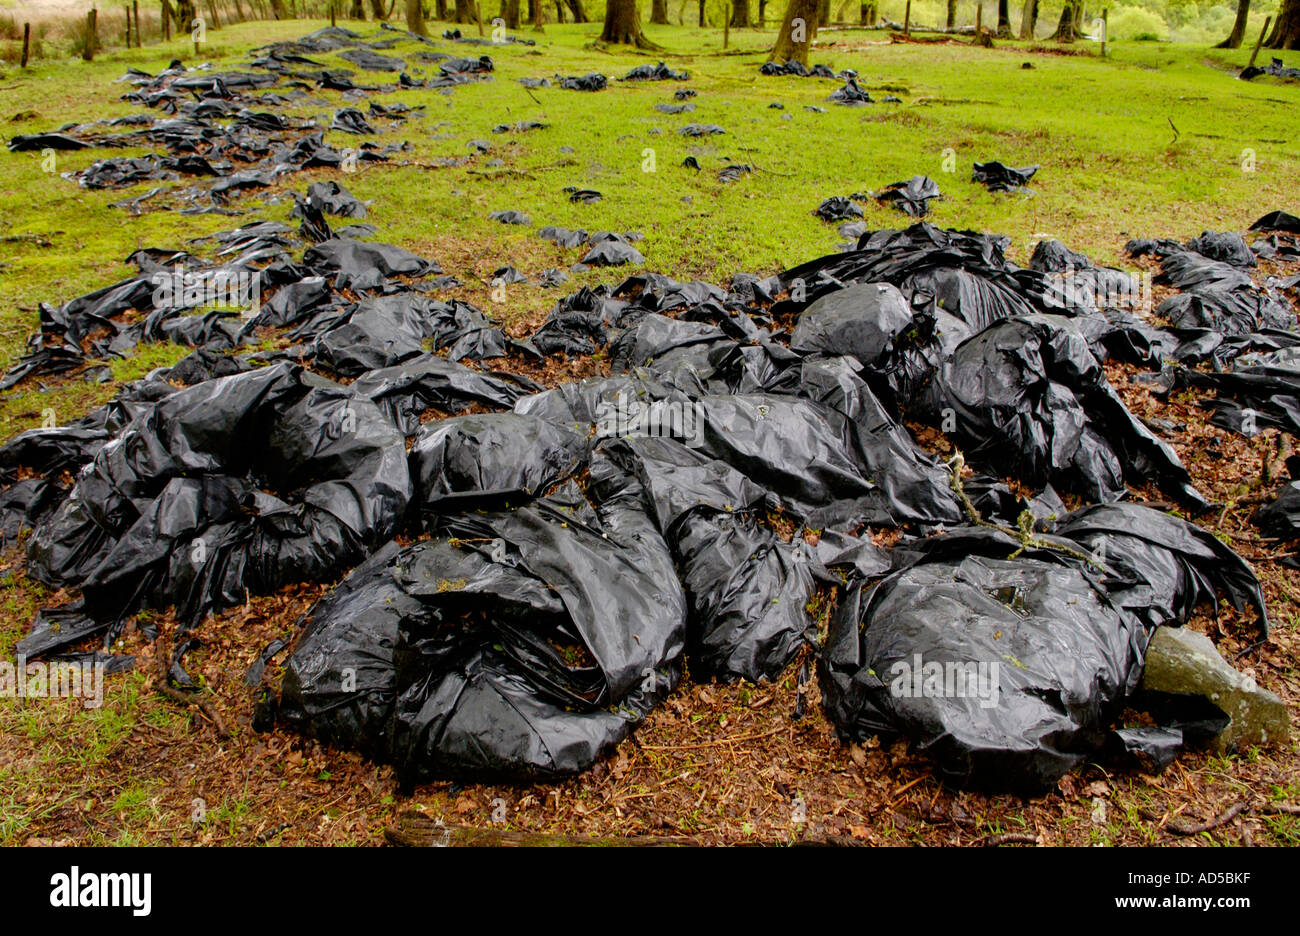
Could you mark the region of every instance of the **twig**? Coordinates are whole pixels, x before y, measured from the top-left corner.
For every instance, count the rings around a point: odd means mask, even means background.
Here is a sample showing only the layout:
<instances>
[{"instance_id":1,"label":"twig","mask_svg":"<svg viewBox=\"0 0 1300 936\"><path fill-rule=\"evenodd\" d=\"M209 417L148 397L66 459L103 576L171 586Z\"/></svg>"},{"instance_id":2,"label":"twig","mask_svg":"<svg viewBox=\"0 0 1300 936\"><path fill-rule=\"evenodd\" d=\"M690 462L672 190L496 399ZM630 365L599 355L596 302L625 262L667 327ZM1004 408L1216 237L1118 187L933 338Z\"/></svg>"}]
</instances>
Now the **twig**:
<instances>
[{"instance_id":1,"label":"twig","mask_svg":"<svg viewBox=\"0 0 1300 936\"><path fill-rule=\"evenodd\" d=\"M1168 145L1171 146L1178 141L1180 133L1170 117L1167 116L1167 121L1173 130L1175 135Z\"/></svg>"},{"instance_id":2,"label":"twig","mask_svg":"<svg viewBox=\"0 0 1300 936\"><path fill-rule=\"evenodd\" d=\"M231 736L221 717L211 705L207 699L193 696L170 687L163 681L159 681L154 688L168 699L183 705L197 707L203 715L211 721L221 738L227 739Z\"/></svg>"},{"instance_id":3,"label":"twig","mask_svg":"<svg viewBox=\"0 0 1300 936\"><path fill-rule=\"evenodd\" d=\"M1288 803L1269 803L1260 809L1260 812L1269 815L1300 815L1300 805Z\"/></svg>"},{"instance_id":4,"label":"twig","mask_svg":"<svg viewBox=\"0 0 1300 936\"><path fill-rule=\"evenodd\" d=\"M1249 804L1245 801L1240 801L1227 809L1217 817L1205 823L1189 826L1172 823L1165 824L1165 828L1172 833L1183 836L1194 836L1216 828L1236 818Z\"/></svg>"},{"instance_id":5,"label":"twig","mask_svg":"<svg viewBox=\"0 0 1300 936\"><path fill-rule=\"evenodd\" d=\"M1038 836L1027 833L1004 833L988 836L981 840L981 844L987 847L994 847L1006 844L1018 843L1025 844L1038 844Z\"/></svg>"}]
</instances>

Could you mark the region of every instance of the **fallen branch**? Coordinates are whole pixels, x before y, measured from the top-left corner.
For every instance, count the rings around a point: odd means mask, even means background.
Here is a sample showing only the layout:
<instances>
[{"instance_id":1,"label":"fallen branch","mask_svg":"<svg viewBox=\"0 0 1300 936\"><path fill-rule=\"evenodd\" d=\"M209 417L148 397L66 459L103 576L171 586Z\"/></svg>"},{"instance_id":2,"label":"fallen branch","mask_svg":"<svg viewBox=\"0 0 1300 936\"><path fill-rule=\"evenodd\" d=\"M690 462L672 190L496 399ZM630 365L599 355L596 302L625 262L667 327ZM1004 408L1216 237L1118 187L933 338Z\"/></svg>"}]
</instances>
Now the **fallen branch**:
<instances>
[{"instance_id":1,"label":"fallen branch","mask_svg":"<svg viewBox=\"0 0 1300 936\"><path fill-rule=\"evenodd\" d=\"M231 736L223 720L208 699L193 694L180 691L168 685L163 681L158 681L153 687L166 698L183 705L196 707L212 723L218 734L223 739L227 739Z\"/></svg>"},{"instance_id":2,"label":"fallen branch","mask_svg":"<svg viewBox=\"0 0 1300 936\"><path fill-rule=\"evenodd\" d=\"M1242 813L1249 806L1248 802L1243 800L1236 803L1218 816L1205 823L1193 825L1183 825L1170 822L1164 824L1163 828L1174 834L1182 836L1194 836L1212 830L1229 822ZM1152 821L1163 822L1163 817L1148 810L1141 810L1139 814Z\"/></svg>"},{"instance_id":3,"label":"fallen branch","mask_svg":"<svg viewBox=\"0 0 1300 936\"><path fill-rule=\"evenodd\" d=\"M1028 833L1004 833L985 837L979 843L986 847L994 847L1006 844L1038 844L1038 836Z\"/></svg>"}]
</instances>

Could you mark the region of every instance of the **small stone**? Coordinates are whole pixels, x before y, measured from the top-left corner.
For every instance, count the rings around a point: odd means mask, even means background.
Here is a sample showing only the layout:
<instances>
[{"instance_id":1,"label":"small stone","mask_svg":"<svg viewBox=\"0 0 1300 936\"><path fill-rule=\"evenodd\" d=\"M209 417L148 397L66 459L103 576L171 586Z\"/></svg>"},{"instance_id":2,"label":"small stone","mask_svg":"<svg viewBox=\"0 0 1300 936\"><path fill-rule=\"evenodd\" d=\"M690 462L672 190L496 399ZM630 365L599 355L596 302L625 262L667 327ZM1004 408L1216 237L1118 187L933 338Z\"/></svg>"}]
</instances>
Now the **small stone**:
<instances>
[{"instance_id":1,"label":"small stone","mask_svg":"<svg viewBox=\"0 0 1300 936\"><path fill-rule=\"evenodd\" d=\"M1211 748L1220 753L1249 746L1286 743L1290 736L1290 721L1284 704L1278 696L1258 686L1250 676L1241 673L1228 664L1207 637L1186 627L1161 626L1157 629L1148 646L1142 688L1154 692L1199 695L1210 701L1230 718L1230 724L1212 741Z\"/></svg>"}]
</instances>

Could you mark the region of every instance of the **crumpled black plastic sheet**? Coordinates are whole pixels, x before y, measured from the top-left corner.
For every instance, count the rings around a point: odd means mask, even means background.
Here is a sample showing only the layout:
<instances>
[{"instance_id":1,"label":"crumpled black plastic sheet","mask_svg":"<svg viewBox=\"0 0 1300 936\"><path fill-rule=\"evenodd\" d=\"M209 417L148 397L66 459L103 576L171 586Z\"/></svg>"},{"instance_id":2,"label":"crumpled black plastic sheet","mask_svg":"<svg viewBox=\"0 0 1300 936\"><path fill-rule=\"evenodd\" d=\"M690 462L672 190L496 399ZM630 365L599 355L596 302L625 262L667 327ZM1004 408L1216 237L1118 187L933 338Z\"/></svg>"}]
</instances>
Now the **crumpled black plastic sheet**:
<instances>
[{"instance_id":1,"label":"crumpled black plastic sheet","mask_svg":"<svg viewBox=\"0 0 1300 936\"><path fill-rule=\"evenodd\" d=\"M1269 64L1263 67L1249 66L1240 73L1239 78L1243 80L1251 80L1261 75L1266 75L1288 79L1295 79L1300 78L1300 68L1286 67L1282 59L1274 57Z\"/></svg>"},{"instance_id":2,"label":"crumpled black plastic sheet","mask_svg":"<svg viewBox=\"0 0 1300 936\"><path fill-rule=\"evenodd\" d=\"M620 81L661 81L665 80L678 81L685 81L689 79L689 73L685 71L676 71L666 66L662 60L653 66L647 64L634 67Z\"/></svg>"},{"instance_id":3,"label":"crumpled black plastic sheet","mask_svg":"<svg viewBox=\"0 0 1300 936\"><path fill-rule=\"evenodd\" d=\"M839 602L820 669L825 711L844 738L904 735L935 760L945 779L962 786L1038 793L1050 789L1067 770L1103 752L1122 709L1136 700L1145 649L1154 627L1183 625L1196 603L1222 594L1240 608L1253 607L1265 635L1268 629L1259 585L1247 564L1210 534L1176 518L1134 504L1086 508L1064 518L1052 537L1026 549L1016 538L984 528L962 528L914 545L914 555L898 554L899 569L874 584L854 583ZM1158 729L1126 728L1127 747L1143 741L1158 748L1213 735L1226 724L1226 716L1208 721L1184 702L1185 722L1166 709Z\"/></svg>"},{"instance_id":4,"label":"crumpled black plastic sheet","mask_svg":"<svg viewBox=\"0 0 1300 936\"><path fill-rule=\"evenodd\" d=\"M833 79L837 76L828 66L818 63L809 68L795 60L789 60L782 64L771 61L763 63L759 69L760 74L767 76L784 76L813 77Z\"/></svg>"},{"instance_id":5,"label":"crumpled black plastic sheet","mask_svg":"<svg viewBox=\"0 0 1300 936\"><path fill-rule=\"evenodd\" d=\"M580 772L611 750L678 681L687 607L667 549L646 512L638 481L599 455L593 459L588 494L570 483L524 507L448 518L435 538L399 550L390 545L352 573L336 592L317 607L286 668L278 714L291 726L391 761L405 782L440 776L546 778Z\"/></svg>"},{"instance_id":6,"label":"crumpled black plastic sheet","mask_svg":"<svg viewBox=\"0 0 1300 936\"><path fill-rule=\"evenodd\" d=\"M835 90L828 96L827 100L843 105L856 106L875 103L867 91L859 87L855 77L849 76L845 78L845 84L840 88Z\"/></svg>"},{"instance_id":7,"label":"crumpled black plastic sheet","mask_svg":"<svg viewBox=\"0 0 1300 936\"><path fill-rule=\"evenodd\" d=\"M353 565L392 536L412 494L400 433L373 403L294 364L281 364L180 389L139 412L82 470L66 500L36 527L26 551L32 575L53 587L79 587L96 618L111 624L144 606L176 606L180 619L192 625L209 612L243 602L248 592L263 593L293 582L327 579Z\"/></svg>"},{"instance_id":8,"label":"crumpled black plastic sheet","mask_svg":"<svg viewBox=\"0 0 1300 936\"><path fill-rule=\"evenodd\" d=\"M985 163L977 163L973 164L972 181L984 184L990 192L1016 192L1026 189L1029 182L1039 169L1038 165L1016 168L1009 167L998 161L992 161Z\"/></svg>"},{"instance_id":9,"label":"crumpled black plastic sheet","mask_svg":"<svg viewBox=\"0 0 1300 936\"><path fill-rule=\"evenodd\" d=\"M923 217L929 213L930 202L943 197L936 182L927 176L915 175L908 180L889 184L876 197L881 202L891 204L897 209L913 217Z\"/></svg>"}]
</instances>

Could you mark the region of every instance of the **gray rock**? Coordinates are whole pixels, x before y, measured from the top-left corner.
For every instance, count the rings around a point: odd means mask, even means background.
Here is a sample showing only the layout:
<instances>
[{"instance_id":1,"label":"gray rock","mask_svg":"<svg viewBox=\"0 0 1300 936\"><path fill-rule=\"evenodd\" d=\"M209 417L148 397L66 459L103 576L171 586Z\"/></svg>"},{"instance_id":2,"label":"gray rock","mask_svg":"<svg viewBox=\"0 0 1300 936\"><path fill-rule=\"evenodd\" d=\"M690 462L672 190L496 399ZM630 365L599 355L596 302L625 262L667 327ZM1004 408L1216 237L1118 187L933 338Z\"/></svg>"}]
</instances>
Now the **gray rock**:
<instances>
[{"instance_id":1,"label":"gray rock","mask_svg":"<svg viewBox=\"0 0 1300 936\"><path fill-rule=\"evenodd\" d=\"M1241 673L1226 662L1208 638L1188 628L1162 626L1157 629L1148 647L1142 684L1143 689L1157 692L1199 695L1208 699L1231 719L1230 723L1212 743L1212 748L1220 753L1253 745L1280 744L1290 740L1290 724L1285 705L1278 696L1258 686L1250 676Z\"/></svg>"}]
</instances>

